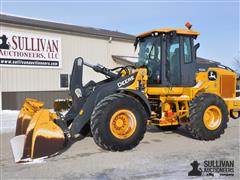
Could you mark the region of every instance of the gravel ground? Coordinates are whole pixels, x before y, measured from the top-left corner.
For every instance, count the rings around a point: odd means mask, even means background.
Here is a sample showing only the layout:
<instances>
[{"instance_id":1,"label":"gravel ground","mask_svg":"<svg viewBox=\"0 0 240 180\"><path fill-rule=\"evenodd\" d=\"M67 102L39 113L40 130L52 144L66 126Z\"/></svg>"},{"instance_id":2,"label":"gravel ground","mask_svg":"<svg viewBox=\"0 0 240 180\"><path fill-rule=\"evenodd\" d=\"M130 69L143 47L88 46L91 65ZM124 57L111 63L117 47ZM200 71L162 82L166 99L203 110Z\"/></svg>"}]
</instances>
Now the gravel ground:
<instances>
[{"instance_id":1,"label":"gravel ground","mask_svg":"<svg viewBox=\"0 0 240 180\"><path fill-rule=\"evenodd\" d=\"M0 164L1 172L1 179L89 179L192 179L190 178L199 179L234 179L239 180L239 140L240 120L230 120L228 127L223 136L219 139L207 142L192 139L181 129L174 132L166 132L160 131L155 128L149 128L142 142L134 150L123 152L110 152L100 149L94 142L92 138L88 137L74 143L64 152L57 156L47 159L40 163L22 164L15 164L13 158L9 141L12 136L13 138L13 133L7 133L1 134L1 160ZM214 173L214 177L209 177L205 175L200 177L189 177L188 172L193 169L190 164L196 159L200 164L199 168L203 168L205 160L234 160L234 177L219 176L219 173Z\"/></svg>"}]
</instances>

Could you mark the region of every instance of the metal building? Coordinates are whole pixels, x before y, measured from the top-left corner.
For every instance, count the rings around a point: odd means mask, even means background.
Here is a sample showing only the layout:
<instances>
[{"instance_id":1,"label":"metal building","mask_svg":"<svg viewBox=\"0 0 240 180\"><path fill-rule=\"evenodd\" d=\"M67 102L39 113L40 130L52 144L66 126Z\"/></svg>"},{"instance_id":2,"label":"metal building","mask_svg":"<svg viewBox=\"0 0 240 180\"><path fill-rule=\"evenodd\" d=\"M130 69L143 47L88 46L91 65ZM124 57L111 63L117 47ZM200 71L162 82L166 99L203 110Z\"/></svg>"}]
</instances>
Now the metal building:
<instances>
[{"instance_id":1,"label":"metal building","mask_svg":"<svg viewBox=\"0 0 240 180\"><path fill-rule=\"evenodd\" d=\"M81 56L89 63L94 64L102 64L108 67L113 67L117 65L112 59L121 56L134 56L134 48L133 46L134 36L120 32L94 28L78 26L46 21L6 15L0 13L0 24L1 28L0 41L0 109L19 109L26 97L36 98L45 102L45 107L51 108L54 100L60 98L62 99L68 97L68 84L74 58ZM98 81L103 77L85 66L83 79L85 83L91 79Z\"/></svg>"}]
</instances>

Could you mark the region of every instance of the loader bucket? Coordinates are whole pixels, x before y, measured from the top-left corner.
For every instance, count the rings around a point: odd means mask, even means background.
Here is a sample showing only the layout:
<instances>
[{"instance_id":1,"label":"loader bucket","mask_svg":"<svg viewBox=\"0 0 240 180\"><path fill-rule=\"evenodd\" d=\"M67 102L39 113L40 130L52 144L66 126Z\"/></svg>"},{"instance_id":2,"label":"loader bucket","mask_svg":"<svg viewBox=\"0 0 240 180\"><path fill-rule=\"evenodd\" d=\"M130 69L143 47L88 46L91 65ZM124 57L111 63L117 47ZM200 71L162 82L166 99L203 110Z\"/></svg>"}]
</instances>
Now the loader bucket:
<instances>
[{"instance_id":1,"label":"loader bucket","mask_svg":"<svg viewBox=\"0 0 240 180\"><path fill-rule=\"evenodd\" d=\"M10 141L15 161L16 162L23 162L30 161L33 159L45 157L56 154L60 150L64 148L65 142L65 138L64 134L62 130L59 126L54 123L54 119L56 119L57 115L51 112L46 109L40 109L33 115L31 120L29 121L26 129L25 134L21 134L14 137ZM25 131L20 131L23 132Z\"/></svg>"},{"instance_id":2,"label":"loader bucket","mask_svg":"<svg viewBox=\"0 0 240 180\"><path fill-rule=\"evenodd\" d=\"M27 98L24 103L18 116L17 120L15 136L22 135L24 135L26 132L27 128L29 124L32 119L33 115L43 107L44 103L36 100L34 99Z\"/></svg>"}]
</instances>

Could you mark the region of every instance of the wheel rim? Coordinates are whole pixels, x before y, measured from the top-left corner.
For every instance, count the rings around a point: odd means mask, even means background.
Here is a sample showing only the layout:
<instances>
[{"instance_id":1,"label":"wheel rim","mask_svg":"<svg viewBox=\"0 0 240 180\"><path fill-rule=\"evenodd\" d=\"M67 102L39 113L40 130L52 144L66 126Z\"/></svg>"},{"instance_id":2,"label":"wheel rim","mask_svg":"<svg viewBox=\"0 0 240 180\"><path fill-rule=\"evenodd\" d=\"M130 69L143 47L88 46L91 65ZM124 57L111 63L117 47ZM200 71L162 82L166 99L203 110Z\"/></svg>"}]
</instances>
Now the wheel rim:
<instances>
[{"instance_id":1,"label":"wheel rim","mask_svg":"<svg viewBox=\"0 0 240 180\"><path fill-rule=\"evenodd\" d=\"M203 118L205 127L210 130L215 130L220 126L222 119L222 113L220 109L216 106L213 105L209 107L205 110L204 116Z\"/></svg>"},{"instance_id":2,"label":"wheel rim","mask_svg":"<svg viewBox=\"0 0 240 180\"><path fill-rule=\"evenodd\" d=\"M116 138L120 139L124 139L128 138L135 132L137 123L135 116L131 111L125 109L115 112L112 116L110 122L110 128L111 132Z\"/></svg>"}]
</instances>

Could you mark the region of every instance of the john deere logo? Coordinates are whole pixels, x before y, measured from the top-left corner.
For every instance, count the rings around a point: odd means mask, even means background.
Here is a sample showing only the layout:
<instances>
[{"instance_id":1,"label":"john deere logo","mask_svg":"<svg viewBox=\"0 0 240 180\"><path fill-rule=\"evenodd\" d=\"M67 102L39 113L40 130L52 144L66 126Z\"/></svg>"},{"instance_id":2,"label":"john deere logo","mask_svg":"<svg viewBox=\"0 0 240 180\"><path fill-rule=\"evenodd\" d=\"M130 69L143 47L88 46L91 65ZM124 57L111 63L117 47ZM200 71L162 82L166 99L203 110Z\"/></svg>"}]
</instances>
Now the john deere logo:
<instances>
[{"instance_id":1,"label":"john deere logo","mask_svg":"<svg viewBox=\"0 0 240 180\"><path fill-rule=\"evenodd\" d=\"M217 72L213 71L209 71L208 74L208 78L210 81L214 81L217 80Z\"/></svg>"},{"instance_id":2,"label":"john deere logo","mask_svg":"<svg viewBox=\"0 0 240 180\"><path fill-rule=\"evenodd\" d=\"M122 81L117 83L117 85L119 88L131 82L132 81L134 81L134 76L132 76Z\"/></svg>"}]
</instances>

